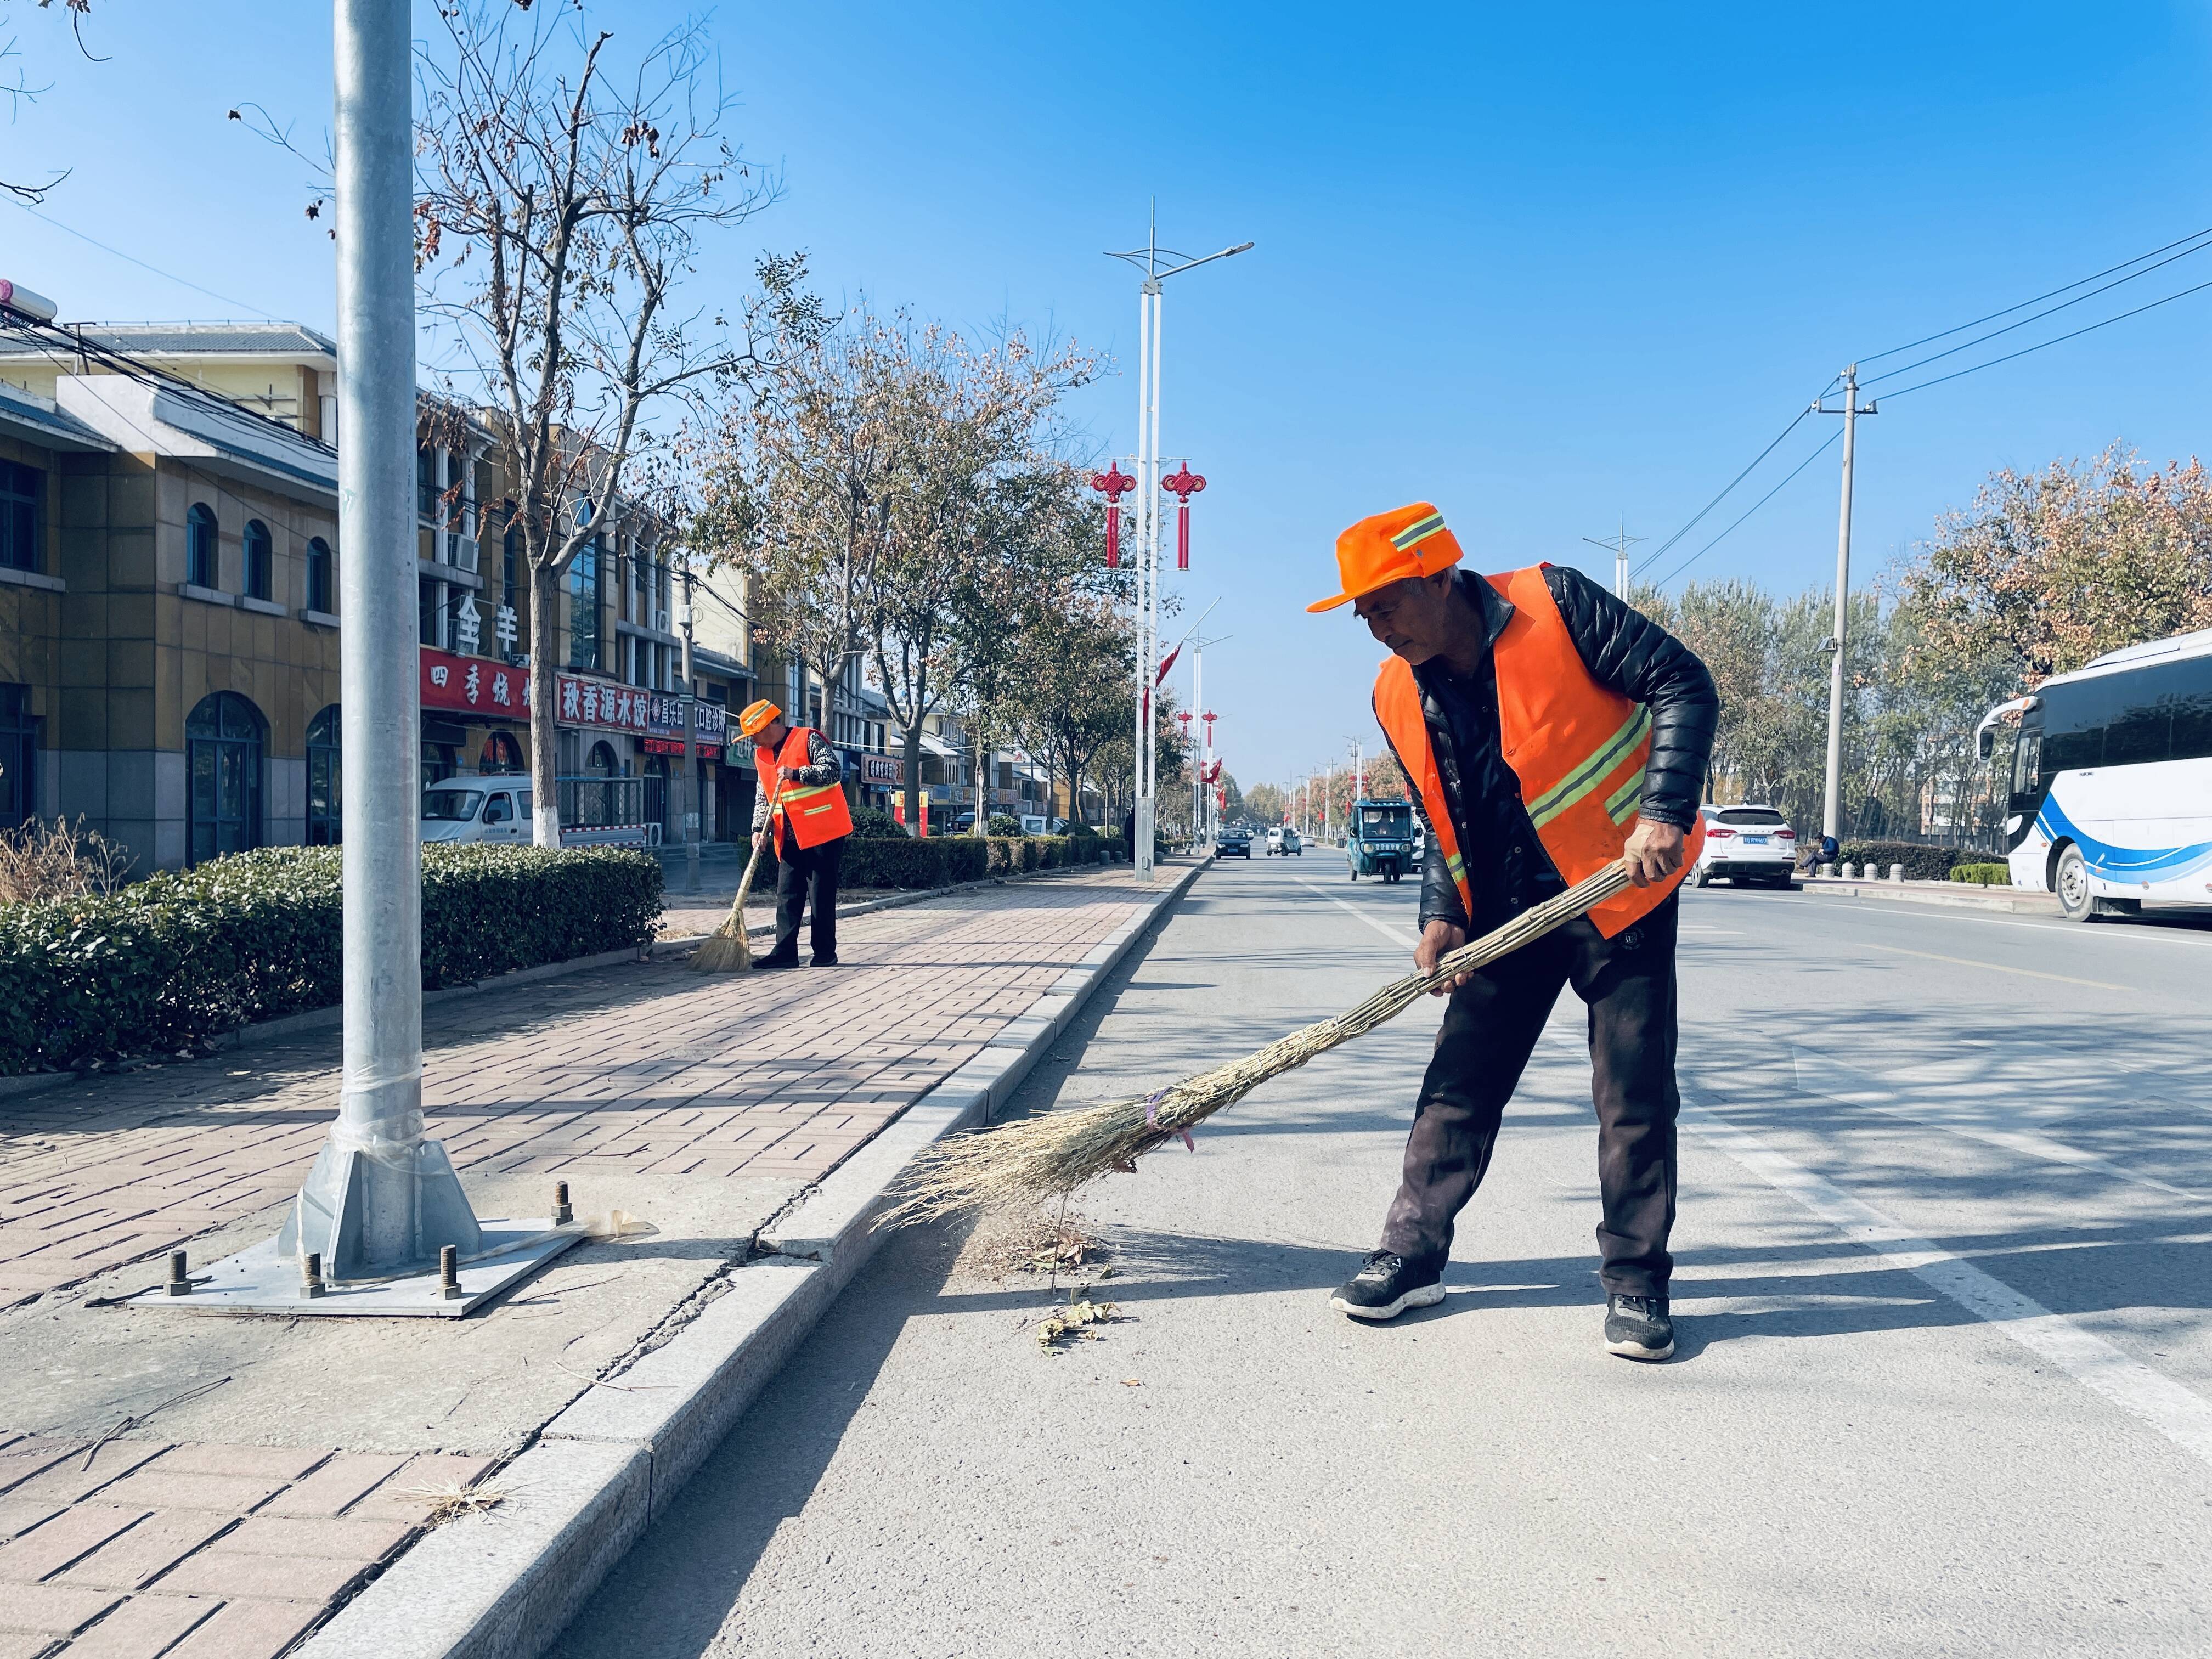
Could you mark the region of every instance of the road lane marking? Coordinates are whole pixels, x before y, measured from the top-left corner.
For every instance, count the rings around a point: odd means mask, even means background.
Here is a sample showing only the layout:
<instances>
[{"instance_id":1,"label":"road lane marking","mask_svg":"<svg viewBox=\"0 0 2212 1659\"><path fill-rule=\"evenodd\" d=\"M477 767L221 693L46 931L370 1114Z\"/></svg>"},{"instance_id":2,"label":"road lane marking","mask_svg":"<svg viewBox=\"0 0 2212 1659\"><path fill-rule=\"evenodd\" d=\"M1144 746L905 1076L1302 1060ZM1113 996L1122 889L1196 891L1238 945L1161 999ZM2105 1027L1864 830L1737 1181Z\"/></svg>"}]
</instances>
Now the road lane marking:
<instances>
[{"instance_id":1,"label":"road lane marking","mask_svg":"<svg viewBox=\"0 0 2212 1659\"><path fill-rule=\"evenodd\" d=\"M2094 928L2055 917L2042 921L2010 920L1986 915L1966 908L1905 901L1905 908L1883 908L1880 904L1855 907L1848 913L1858 916L1921 921L1944 921L1978 926L2007 926L2034 931L2069 934L2072 939L2121 943L2141 939L2177 943L2197 950L2212 949L2212 937L2183 930L2150 927L2130 927L2113 923Z\"/></svg>"},{"instance_id":2,"label":"road lane marking","mask_svg":"<svg viewBox=\"0 0 2212 1659\"><path fill-rule=\"evenodd\" d=\"M1930 960L2094 988L2108 989L2124 993L2136 991L2136 988L1972 959L1914 950L1874 941L1857 941L1864 947Z\"/></svg>"},{"instance_id":3,"label":"road lane marking","mask_svg":"<svg viewBox=\"0 0 2212 1659\"><path fill-rule=\"evenodd\" d=\"M2212 1464L2212 1404L2166 1375L2149 1367L2071 1320L2051 1311L1989 1273L1926 1239L1912 1236L1901 1224L1705 1108L1684 1103L1680 1121L1860 1246L1918 1278L2023 1348L2055 1365L2207 1464Z\"/></svg>"},{"instance_id":4,"label":"road lane marking","mask_svg":"<svg viewBox=\"0 0 2212 1659\"><path fill-rule=\"evenodd\" d=\"M1392 927L1370 914L1327 891L1302 878L1292 876L1293 881L1352 915L1382 934L1396 945L1419 945L1420 937L1419 932Z\"/></svg>"},{"instance_id":5,"label":"road lane marking","mask_svg":"<svg viewBox=\"0 0 2212 1659\"><path fill-rule=\"evenodd\" d=\"M2204 1195L2140 1173L2109 1159L2036 1133L1966 1121L1940 1108L1898 1103L1900 1097L1891 1089L1863 1086L1881 1080L1795 1043L1791 1044L1799 1092L1860 1108L2043 1160L2088 1170L2196 1202L2203 1202ZM1837 1073L1825 1087L1820 1080L1823 1071Z\"/></svg>"}]
</instances>

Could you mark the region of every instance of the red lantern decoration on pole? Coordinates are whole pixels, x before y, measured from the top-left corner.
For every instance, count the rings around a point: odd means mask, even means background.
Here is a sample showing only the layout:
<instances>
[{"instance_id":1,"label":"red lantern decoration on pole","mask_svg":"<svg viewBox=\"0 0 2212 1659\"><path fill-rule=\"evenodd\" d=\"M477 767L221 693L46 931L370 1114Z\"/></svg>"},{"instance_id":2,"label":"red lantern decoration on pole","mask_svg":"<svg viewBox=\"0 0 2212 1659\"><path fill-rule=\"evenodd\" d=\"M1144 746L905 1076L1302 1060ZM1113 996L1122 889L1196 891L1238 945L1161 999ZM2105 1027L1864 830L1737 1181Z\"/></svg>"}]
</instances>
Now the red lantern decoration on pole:
<instances>
[{"instance_id":1,"label":"red lantern decoration on pole","mask_svg":"<svg viewBox=\"0 0 2212 1659\"><path fill-rule=\"evenodd\" d=\"M1105 473L1094 473L1090 480L1091 487L1105 495L1108 501L1106 534L1106 562L1109 568L1119 568L1121 496L1136 486L1136 478L1119 471L1117 465L1110 464Z\"/></svg>"},{"instance_id":2,"label":"red lantern decoration on pole","mask_svg":"<svg viewBox=\"0 0 2212 1659\"><path fill-rule=\"evenodd\" d=\"M1162 490L1176 495L1178 500L1177 516L1177 569L1189 569L1189 496L1206 489L1206 480L1203 476L1192 473L1185 461L1176 472L1164 477L1161 481Z\"/></svg>"}]
</instances>

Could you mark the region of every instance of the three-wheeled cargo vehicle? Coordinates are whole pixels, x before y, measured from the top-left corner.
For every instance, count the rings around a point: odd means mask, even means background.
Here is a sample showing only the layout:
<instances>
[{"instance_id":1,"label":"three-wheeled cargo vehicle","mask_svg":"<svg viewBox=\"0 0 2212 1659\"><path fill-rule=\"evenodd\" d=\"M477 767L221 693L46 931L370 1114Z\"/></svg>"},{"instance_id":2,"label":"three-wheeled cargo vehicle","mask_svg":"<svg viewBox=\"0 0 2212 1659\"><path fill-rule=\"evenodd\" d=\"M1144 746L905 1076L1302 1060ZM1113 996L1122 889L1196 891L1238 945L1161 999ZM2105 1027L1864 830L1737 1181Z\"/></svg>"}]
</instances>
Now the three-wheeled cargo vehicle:
<instances>
[{"instance_id":1,"label":"three-wheeled cargo vehicle","mask_svg":"<svg viewBox=\"0 0 2212 1659\"><path fill-rule=\"evenodd\" d=\"M1362 874L1378 876L1387 883L1395 883L1412 866L1414 823L1411 803L1404 799L1358 800L1352 804L1350 830L1346 842L1351 878L1357 881Z\"/></svg>"}]
</instances>

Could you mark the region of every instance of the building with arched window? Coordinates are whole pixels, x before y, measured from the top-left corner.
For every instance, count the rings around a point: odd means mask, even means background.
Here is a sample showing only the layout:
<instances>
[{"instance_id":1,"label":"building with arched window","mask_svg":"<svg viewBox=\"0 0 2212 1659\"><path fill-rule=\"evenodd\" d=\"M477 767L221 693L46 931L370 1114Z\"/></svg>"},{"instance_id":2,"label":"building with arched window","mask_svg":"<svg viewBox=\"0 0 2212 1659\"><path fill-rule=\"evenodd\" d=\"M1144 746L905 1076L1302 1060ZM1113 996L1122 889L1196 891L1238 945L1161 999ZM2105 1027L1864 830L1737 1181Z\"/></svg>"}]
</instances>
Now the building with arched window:
<instances>
[{"instance_id":1,"label":"building with arched window","mask_svg":"<svg viewBox=\"0 0 2212 1659\"><path fill-rule=\"evenodd\" d=\"M213 509L204 501L195 501L187 510L185 517L185 582L211 591L220 588L219 560L219 522Z\"/></svg>"},{"instance_id":2,"label":"building with arched window","mask_svg":"<svg viewBox=\"0 0 2212 1659\"><path fill-rule=\"evenodd\" d=\"M185 720L188 797L187 862L196 864L219 855L248 850L263 843L264 830L263 805L266 724L252 702L234 692L218 692L200 700Z\"/></svg>"},{"instance_id":3,"label":"building with arched window","mask_svg":"<svg viewBox=\"0 0 2212 1659\"><path fill-rule=\"evenodd\" d=\"M308 845L338 845L342 841L342 730L340 706L332 703L320 710L307 725L306 738L306 787L305 840Z\"/></svg>"},{"instance_id":4,"label":"building with arched window","mask_svg":"<svg viewBox=\"0 0 2212 1659\"><path fill-rule=\"evenodd\" d=\"M247 522L241 532L241 592L247 597L264 601L270 600L274 575L274 539L266 525L258 519Z\"/></svg>"}]
</instances>

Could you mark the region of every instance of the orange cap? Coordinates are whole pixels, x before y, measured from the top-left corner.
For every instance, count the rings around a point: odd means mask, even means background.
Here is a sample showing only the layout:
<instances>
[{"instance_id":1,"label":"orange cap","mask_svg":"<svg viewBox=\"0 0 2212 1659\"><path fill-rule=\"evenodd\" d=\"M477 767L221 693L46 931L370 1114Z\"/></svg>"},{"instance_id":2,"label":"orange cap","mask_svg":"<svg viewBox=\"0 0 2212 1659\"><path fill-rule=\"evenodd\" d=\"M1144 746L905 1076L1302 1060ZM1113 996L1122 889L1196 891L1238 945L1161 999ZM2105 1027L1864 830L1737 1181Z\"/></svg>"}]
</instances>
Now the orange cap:
<instances>
[{"instance_id":1,"label":"orange cap","mask_svg":"<svg viewBox=\"0 0 2212 1659\"><path fill-rule=\"evenodd\" d=\"M741 735L749 738L756 736L769 725L781 718L782 712L777 705L765 699L754 702L741 710L738 720Z\"/></svg>"},{"instance_id":2,"label":"orange cap","mask_svg":"<svg viewBox=\"0 0 2212 1659\"><path fill-rule=\"evenodd\" d=\"M1398 580L1430 575L1459 562L1462 551L1438 509L1428 502L1419 502L1364 519L1344 532L1336 541L1336 556L1344 591L1306 607L1312 613L1328 611Z\"/></svg>"}]
</instances>

